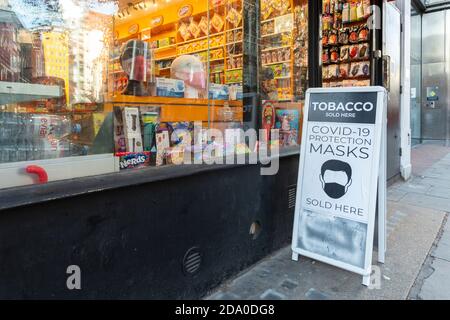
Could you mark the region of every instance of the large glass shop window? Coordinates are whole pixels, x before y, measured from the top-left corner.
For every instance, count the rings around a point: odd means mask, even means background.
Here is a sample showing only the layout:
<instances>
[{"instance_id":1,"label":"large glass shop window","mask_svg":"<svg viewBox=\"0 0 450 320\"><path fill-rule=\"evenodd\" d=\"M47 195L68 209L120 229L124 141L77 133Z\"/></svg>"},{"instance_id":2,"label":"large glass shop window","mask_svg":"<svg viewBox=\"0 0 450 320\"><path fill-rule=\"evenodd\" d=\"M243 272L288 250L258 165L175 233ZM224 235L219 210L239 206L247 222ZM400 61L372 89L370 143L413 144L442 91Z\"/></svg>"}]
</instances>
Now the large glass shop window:
<instances>
[{"instance_id":1,"label":"large glass shop window","mask_svg":"<svg viewBox=\"0 0 450 320\"><path fill-rule=\"evenodd\" d=\"M225 130L242 128L243 118L242 98L243 94L243 11L242 0L158 0L141 2L136 5L124 5L115 18L114 25L115 48L112 53L110 66L111 110L114 114L114 153L120 160L121 170L145 166L160 166L178 164L202 163L210 158L223 157L225 152L245 152L246 148L236 140L226 145Z\"/></svg>"},{"instance_id":2,"label":"large glass shop window","mask_svg":"<svg viewBox=\"0 0 450 320\"><path fill-rule=\"evenodd\" d=\"M308 80L308 0L290 0L286 1L274 0L260 0L260 70L259 74L262 105L262 127L267 130L274 129L279 129L279 140L270 143L278 143L281 148L300 145L301 135L302 112Z\"/></svg>"},{"instance_id":3,"label":"large glass shop window","mask_svg":"<svg viewBox=\"0 0 450 320\"><path fill-rule=\"evenodd\" d=\"M15 163L42 161L38 164L49 166L56 159L85 156L96 163L106 164L110 159L93 156L97 154L112 154L111 129L104 126L108 114L105 108L110 47L112 40L112 18L117 9L114 1L74 1L15 0L13 1L0 1L0 188L16 185L31 183L34 179L27 180L25 170L34 171L23 165L16 167ZM50 179L108 172L112 170L102 166L83 169L68 160L66 164L68 168L65 173L53 166L49 171ZM75 165L74 173L70 175L70 165Z\"/></svg>"},{"instance_id":4,"label":"large glass shop window","mask_svg":"<svg viewBox=\"0 0 450 320\"><path fill-rule=\"evenodd\" d=\"M206 157L221 157L226 153L247 153L250 149L239 140L225 141L225 130L243 128L244 34L243 0L151 0L139 1L77 0L18 0L0 2L0 188L40 182L43 175L50 181L154 166L159 167L176 164L203 163ZM44 175L39 170L47 171L48 175Z\"/></svg>"}]
</instances>

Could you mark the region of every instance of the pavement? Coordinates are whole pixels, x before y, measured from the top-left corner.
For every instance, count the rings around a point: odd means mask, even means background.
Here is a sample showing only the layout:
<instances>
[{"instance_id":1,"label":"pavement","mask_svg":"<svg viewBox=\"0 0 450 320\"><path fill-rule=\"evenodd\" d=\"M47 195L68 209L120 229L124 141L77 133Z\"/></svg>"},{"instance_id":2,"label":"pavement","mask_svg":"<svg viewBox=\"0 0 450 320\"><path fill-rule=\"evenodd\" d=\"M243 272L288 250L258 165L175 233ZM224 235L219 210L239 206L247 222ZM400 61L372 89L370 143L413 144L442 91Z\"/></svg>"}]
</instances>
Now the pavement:
<instances>
[{"instance_id":1,"label":"pavement","mask_svg":"<svg viewBox=\"0 0 450 320\"><path fill-rule=\"evenodd\" d=\"M376 300L387 299L450 299L450 223L447 218L450 211L450 148L444 145L428 143L413 147L412 153L413 177L408 181L397 181L388 188L387 241L386 260L384 264L377 263L377 252L373 256L373 273L371 278L372 284L369 288L362 285L360 276L302 256L298 262L291 261L291 247L287 246L256 264L214 290L204 299L219 300L298 300L372 299Z\"/></svg>"}]
</instances>

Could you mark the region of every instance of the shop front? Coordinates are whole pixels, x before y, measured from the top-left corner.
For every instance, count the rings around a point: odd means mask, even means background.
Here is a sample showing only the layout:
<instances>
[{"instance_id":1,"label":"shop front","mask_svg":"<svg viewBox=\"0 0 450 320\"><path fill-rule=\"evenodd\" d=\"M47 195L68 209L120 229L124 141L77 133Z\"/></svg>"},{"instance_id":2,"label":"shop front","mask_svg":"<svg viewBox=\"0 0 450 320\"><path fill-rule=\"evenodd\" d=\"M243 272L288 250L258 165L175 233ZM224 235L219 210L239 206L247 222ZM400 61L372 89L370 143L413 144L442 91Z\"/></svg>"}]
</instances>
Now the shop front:
<instances>
[{"instance_id":1,"label":"shop front","mask_svg":"<svg viewBox=\"0 0 450 320\"><path fill-rule=\"evenodd\" d=\"M294 212L304 99L308 87L370 86L383 84L383 36L381 27L372 29L373 21L381 20L383 10L374 10L371 4L383 8L381 1L351 0L340 1L272 0L61 1L51 6L39 0L30 0L0 2L0 178L0 254L2 258L0 296L22 298L199 298L223 281L272 252L290 243ZM399 121L391 121L392 147L392 178L400 173L400 158L395 156L400 144ZM66 283L68 266L78 265L82 272L82 290L68 290ZM391 119L399 119L400 99L397 106L391 107ZM392 102L397 97L391 81Z\"/></svg>"}]
</instances>

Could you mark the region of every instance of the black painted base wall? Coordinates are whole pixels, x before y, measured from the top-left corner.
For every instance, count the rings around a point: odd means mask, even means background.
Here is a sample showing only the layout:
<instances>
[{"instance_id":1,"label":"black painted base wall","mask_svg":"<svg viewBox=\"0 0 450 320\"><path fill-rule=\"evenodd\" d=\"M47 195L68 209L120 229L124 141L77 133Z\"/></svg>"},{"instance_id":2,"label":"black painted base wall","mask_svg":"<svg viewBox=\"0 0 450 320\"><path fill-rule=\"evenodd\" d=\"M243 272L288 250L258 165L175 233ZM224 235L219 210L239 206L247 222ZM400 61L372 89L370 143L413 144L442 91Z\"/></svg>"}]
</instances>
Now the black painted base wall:
<instances>
[{"instance_id":1,"label":"black painted base wall","mask_svg":"<svg viewBox=\"0 0 450 320\"><path fill-rule=\"evenodd\" d=\"M220 283L274 251L290 243L293 222L294 210L288 208L288 187L297 184L298 155L280 159L280 172L274 176L260 176L260 166L245 166L201 173L196 175L135 186L93 193L0 212L0 298L53 298L76 299L83 298L142 299L199 299ZM202 255L202 264L199 272L195 276L185 275L182 264L184 254L192 247L199 247ZM81 268L82 290L69 291L66 286L66 270L69 265L77 265ZM255 241L248 233L253 221L259 221L263 229Z\"/></svg>"}]
</instances>

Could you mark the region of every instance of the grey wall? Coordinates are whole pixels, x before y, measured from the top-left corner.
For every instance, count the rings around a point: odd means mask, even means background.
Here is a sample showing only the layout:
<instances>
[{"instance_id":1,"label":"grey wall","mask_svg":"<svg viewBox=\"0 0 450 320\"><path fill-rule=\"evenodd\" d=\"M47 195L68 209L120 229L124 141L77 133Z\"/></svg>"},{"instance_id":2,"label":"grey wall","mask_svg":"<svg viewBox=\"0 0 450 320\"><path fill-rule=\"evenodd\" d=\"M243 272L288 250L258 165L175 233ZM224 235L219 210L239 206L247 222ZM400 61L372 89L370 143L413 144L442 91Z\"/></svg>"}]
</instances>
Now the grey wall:
<instances>
[{"instance_id":1,"label":"grey wall","mask_svg":"<svg viewBox=\"0 0 450 320\"><path fill-rule=\"evenodd\" d=\"M426 14L423 16L422 37L423 35L422 60L422 117L422 139L441 140L450 139L449 128L450 112L449 91L450 75L449 71L450 55L449 51L450 45L450 10ZM427 99L427 88L437 87L439 100L435 102L434 109Z\"/></svg>"}]
</instances>

